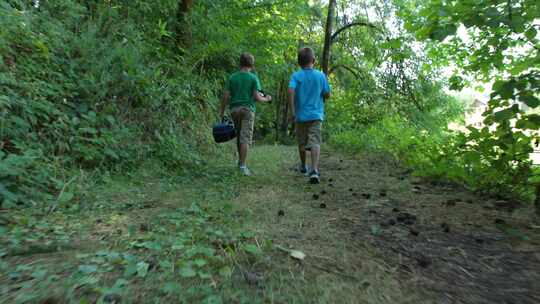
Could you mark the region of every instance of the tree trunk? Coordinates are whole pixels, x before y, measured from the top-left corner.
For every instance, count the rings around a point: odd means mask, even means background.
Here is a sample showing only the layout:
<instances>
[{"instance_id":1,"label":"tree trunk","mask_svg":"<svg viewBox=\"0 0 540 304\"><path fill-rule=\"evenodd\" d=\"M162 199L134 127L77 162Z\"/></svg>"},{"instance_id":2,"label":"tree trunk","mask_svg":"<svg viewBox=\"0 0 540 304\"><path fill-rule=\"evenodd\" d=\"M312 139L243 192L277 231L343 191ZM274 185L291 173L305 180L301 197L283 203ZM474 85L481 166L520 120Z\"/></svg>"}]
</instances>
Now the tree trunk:
<instances>
[{"instance_id":1,"label":"tree trunk","mask_svg":"<svg viewBox=\"0 0 540 304\"><path fill-rule=\"evenodd\" d=\"M328 74L330 61L330 51L332 39L333 27L333 23L335 14L336 0L329 0L327 20L326 22L325 37L323 52L322 65L322 69L325 74Z\"/></svg>"},{"instance_id":2,"label":"tree trunk","mask_svg":"<svg viewBox=\"0 0 540 304\"><path fill-rule=\"evenodd\" d=\"M177 15L177 21L178 25L177 30L177 40L178 44L184 47L188 48L191 46L192 38L191 23L189 17L193 4L193 0L179 0Z\"/></svg>"}]
</instances>

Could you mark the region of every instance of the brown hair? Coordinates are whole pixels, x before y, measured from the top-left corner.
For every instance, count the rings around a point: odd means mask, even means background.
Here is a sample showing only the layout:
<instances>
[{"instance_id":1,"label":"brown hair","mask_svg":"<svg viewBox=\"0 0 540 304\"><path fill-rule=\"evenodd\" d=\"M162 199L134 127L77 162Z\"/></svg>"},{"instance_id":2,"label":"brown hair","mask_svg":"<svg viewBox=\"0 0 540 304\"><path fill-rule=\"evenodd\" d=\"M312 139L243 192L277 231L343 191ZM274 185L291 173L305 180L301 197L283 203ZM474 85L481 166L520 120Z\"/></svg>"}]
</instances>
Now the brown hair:
<instances>
[{"instance_id":1,"label":"brown hair","mask_svg":"<svg viewBox=\"0 0 540 304\"><path fill-rule=\"evenodd\" d=\"M310 64L315 62L315 55L313 49L309 47L305 47L301 49L300 49L298 53L298 64L302 67L308 66Z\"/></svg>"},{"instance_id":2,"label":"brown hair","mask_svg":"<svg viewBox=\"0 0 540 304\"><path fill-rule=\"evenodd\" d=\"M243 67L253 68L254 66L254 62L255 60L253 55L247 52L245 52L241 54L240 59L240 65L241 69Z\"/></svg>"}]
</instances>

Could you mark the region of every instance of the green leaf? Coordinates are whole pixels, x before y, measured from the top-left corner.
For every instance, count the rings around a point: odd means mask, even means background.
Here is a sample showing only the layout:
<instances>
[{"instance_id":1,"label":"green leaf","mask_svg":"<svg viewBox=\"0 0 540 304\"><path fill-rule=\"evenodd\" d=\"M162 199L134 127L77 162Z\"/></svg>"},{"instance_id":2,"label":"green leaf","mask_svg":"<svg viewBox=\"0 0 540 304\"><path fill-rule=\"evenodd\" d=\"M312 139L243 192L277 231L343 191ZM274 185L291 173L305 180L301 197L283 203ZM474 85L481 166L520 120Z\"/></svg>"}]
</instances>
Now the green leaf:
<instances>
[{"instance_id":1,"label":"green leaf","mask_svg":"<svg viewBox=\"0 0 540 304\"><path fill-rule=\"evenodd\" d=\"M80 265L78 268L79 272L86 274L89 274L97 272L98 267L96 266L98 265Z\"/></svg>"},{"instance_id":2,"label":"green leaf","mask_svg":"<svg viewBox=\"0 0 540 304\"><path fill-rule=\"evenodd\" d=\"M147 274L149 269L149 264L143 261L142 261L138 263L137 264L137 276L140 277L144 278Z\"/></svg>"},{"instance_id":3,"label":"green leaf","mask_svg":"<svg viewBox=\"0 0 540 304\"><path fill-rule=\"evenodd\" d=\"M231 276L232 274L232 270L229 266L225 266L219 269L219 275L227 278Z\"/></svg>"},{"instance_id":4,"label":"green leaf","mask_svg":"<svg viewBox=\"0 0 540 304\"><path fill-rule=\"evenodd\" d=\"M136 274L138 270L137 264L133 263L129 263L124 272L124 276L129 277L130 277Z\"/></svg>"},{"instance_id":5,"label":"green leaf","mask_svg":"<svg viewBox=\"0 0 540 304\"><path fill-rule=\"evenodd\" d=\"M533 27L529 28L525 33L525 37L526 36L528 40L534 40L536 38L537 34L537 30Z\"/></svg>"},{"instance_id":6,"label":"green leaf","mask_svg":"<svg viewBox=\"0 0 540 304\"><path fill-rule=\"evenodd\" d=\"M70 192L65 191L59 196L58 201L60 204L64 204L67 203L73 199L74 195L74 194Z\"/></svg>"},{"instance_id":7,"label":"green leaf","mask_svg":"<svg viewBox=\"0 0 540 304\"><path fill-rule=\"evenodd\" d=\"M188 278L195 277L197 274L195 270L189 265L187 265L181 268L179 273L181 277Z\"/></svg>"},{"instance_id":8,"label":"green leaf","mask_svg":"<svg viewBox=\"0 0 540 304\"><path fill-rule=\"evenodd\" d=\"M175 282L169 282L165 283L161 290L165 293L170 294L178 294L180 291L181 287L179 283Z\"/></svg>"},{"instance_id":9,"label":"green leaf","mask_svg":"<svg viewBox=\"0 0 540 304\"><path fill-rule=\"evenodd\" d=\"M207 264L207 261L203 259L195 259L193 262L193 264L199 267L201 267Z\"/></svg>"},{"instance_id":10,"label":"green leaf","mask_svg":"<svg viewBox=\"0 0 540 304\"><path fill-rule=\"evenodd\" d=\"M520 95L519 100L526 104L528 106L532 108L535 108L539 106L540 104L540 99L532 95L528 94L526 95Z\"/></svg>"},{"instance_id":11,"label":"green leaf","mask_svg":"<svg viewBox=\"0 0 540 304\"><path fill-rule=\"evenodd\" d=\"M261 251L256 245L252 244L247 244L243 246L245 251L253 254L257 254L261 253Z\"/></svg>"},{"instance_id":12,"label":"green leaf","mask_svg":"<svg viewBox=\"0 0 540 304\"><path fill-rule=\"evenodd\" d=\"M509 99L513 97L514 91L515 82L513 81L508 81L501 84L498 85L500 85L500 89L496 90L497 94L501 96L501 98L505 99Z\"/></svg>"}]
</instances>

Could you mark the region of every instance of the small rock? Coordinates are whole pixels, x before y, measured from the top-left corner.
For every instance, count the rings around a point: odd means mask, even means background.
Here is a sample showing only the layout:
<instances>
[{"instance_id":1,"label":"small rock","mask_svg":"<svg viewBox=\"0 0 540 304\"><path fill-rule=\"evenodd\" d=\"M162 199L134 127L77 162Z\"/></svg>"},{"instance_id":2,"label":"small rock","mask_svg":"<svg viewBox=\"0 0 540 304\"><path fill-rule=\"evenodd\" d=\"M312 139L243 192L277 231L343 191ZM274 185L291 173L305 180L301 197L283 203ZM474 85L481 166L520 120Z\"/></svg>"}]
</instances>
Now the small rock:
<instances>
[{"instance_id":1,"label":"small rock","mask_svg":"<svg viewBox=\"0 0 540 304\"><path fill-rule=\"evenodd\" d=\"M416 222L412 219L406 219L403 221L403 225L404 224L408 226L412 225Z\"/></svg>"},{"instance_id":2,"label":"small rock","mask_svg":"<svg viewBox=\"0 0 540 304\"><path fill-rule=\"evenodd\" d=\"M284 210L279 210L278 212L278 216L284 216L285 214Z\"/></svg>"},{"instance_id":3,"label":"small rock","mask_svg":"<svg viewBox=\"0 0 540 304\"><path fill-rule=\"evenodd\" d=\"M450 232L450 228L448 224L447 223L443 223L442 222L441 227L445 233L449 233Z\"/></svg>"},{"instance_id":4,"label":"small rock","mask_svg":"<svg viewBox=\"0 0 540 304\"><path fill-rule=\"evenodd\" d=\"M251 272L247 271L245 272L244 273L244 277L246 281L247 281L249 285L254 285L254 286L258 285L261 280L261 278L258 274Z\"/></svg>"},{"instance_id":5,"label":"small rock","mask_svg":"<svg viewBox=\"0 0 540 304\"><path fill-rule=\"evenodd\" d=\"M425 268L431 265L432 264L432 260L428 257L421 255L416 258L416 259L419 266Z\"/></svg>"},{"instance_id":6,"label":"small rock","mask_svg":"<svg viewBox=\"0 0 540 304\"><path fill-rule=\"evenodd\" d=\"M103 301L106 303L121 303L122 299L122 297L120 295L116 294L108 294L104 296Z\"/></svg>"},{"instance_id":7,"label":"small rock","mask_svg":"<svg viewBox=\"0 0 540 304\"><path fill-rule=\"evenodd\" d=\"M150 226L146 223L141 223L139 227L139 230L142 232L146 232L150 230L149 227Z\"/></svg>"},{"instance_id":8,"label":"small rock","mask_svg":"<svg viewBox=\"0 0 540 304\"><path fill-rule=\"evenodd\" d=\"M494 221L495 224L499 224L502 225L506 223L506 221L502 219L498 218L497 217Z\"/></svg>"},{"instance_id":9,"label":"small rock","mask_svg":"<svg viewBox=\"0 0 540 304\"><path fill-rule=\"evenodd\" d=\"M417 236L418 236L420 232L416 229L414 227L410 227L410 228L409 230L412 235Z\"/></svg>"},{"instance_id":10,"label":"small rock","mask_svg":"<svg viewBox=\"0 0 540 304\"><path fill-rule=\"evenodd\" d=\"M406 212L401 212L403 213L399 213L396 218L398 222L405 223L403 224L409 225L414 224L412 223L416 222L417 218L416 216Z\"/></svg>"},{"instance_id":11,"label":"small rock","mask_svg":"<svg viewBox=\"0 0 540 304\"><path fill-rule=\"evenodd\" d=\"M320 208L325 209L327 207L325 203L321 203L320 206Z\"/></svg>"},{"instance_id":12,"label":"small rock","mask_svg":"<svg viewBox=\"0 0 540 304\"><path fill-rule=\"evenodd\" d=\"M313 194L312 198L314 199L312 200L318 200L319 199L319 195L317 194Z\"/></svg>"},{"instance_id":13,"label":"small rock","mask_svg":"<svg viewBox=\"0 0 540 304\"><path fill-rule=\"evenodd\" d=\"M145 262L147 262L149 266L148 270L155 270L159 268L159 263L156 257L151 257Z\"/></svg>"}]
</instances>

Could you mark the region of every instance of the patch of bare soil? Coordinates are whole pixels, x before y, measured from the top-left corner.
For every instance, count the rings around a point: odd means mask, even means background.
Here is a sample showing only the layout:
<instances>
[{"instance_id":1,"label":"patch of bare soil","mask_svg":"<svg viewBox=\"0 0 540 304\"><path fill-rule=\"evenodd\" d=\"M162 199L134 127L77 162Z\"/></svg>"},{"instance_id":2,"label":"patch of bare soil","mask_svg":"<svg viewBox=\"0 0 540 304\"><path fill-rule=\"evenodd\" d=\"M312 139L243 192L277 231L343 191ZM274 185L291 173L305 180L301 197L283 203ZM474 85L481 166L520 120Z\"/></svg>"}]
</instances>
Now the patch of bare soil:
<instances>
[{"instance_id":1,"label":"patch of bare soil","mask_svg":"<svg viewBox=\"0 0 540 304\"><path fill-rule=\"evenodd\" d=\"M438 303L540 303L540 231L531 206L521 206L516 203L477 196L460 186L427 181L411 176L409 171L401 168L388 158L381 156L365 156L359 160L344 159L337 155L325 154L322 158L323 178L321 186L328 193L325 202L331 215L337 218L336 223L343 233L350 233L349 241L362 243L367 241L376 248L384 261L399 270L399 275L404 283L434 294Z\"/></svg>"}]
</instances>

